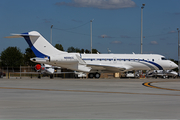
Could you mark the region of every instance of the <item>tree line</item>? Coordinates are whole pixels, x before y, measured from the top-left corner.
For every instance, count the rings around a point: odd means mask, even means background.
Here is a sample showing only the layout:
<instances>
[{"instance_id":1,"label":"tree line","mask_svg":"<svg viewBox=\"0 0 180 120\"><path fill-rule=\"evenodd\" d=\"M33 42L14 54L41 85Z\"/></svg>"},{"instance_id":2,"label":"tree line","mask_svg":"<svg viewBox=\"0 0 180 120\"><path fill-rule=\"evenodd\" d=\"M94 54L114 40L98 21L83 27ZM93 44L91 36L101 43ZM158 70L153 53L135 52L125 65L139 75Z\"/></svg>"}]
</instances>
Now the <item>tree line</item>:
<instances>
[{"instance_id":1,"label":"tree line","mask_svg":"<svg viewBox=\"0 0 180 120\"><path fill-rule=\"evenodd\" d=\"M35 63L31 61L30 62L30 58L36 57L35 55L31 49L32 48L26 48L24 55L18 47L9 47L7 48L3 51L1 52L0 61L0 65L1 67L4 66L19 67L20 65L23 66L33 66L37 64L38 63ZM83 49L75 48L71 46L71 47L68 48L67 51L68 52L85 53L91 53L89 50L85 49ZM65 51L62 45L60 44L56 44L55 46L58 50ZM99 51L95 49L92 49L92 53L96 53Z\"/></svg>"}]
</instances>

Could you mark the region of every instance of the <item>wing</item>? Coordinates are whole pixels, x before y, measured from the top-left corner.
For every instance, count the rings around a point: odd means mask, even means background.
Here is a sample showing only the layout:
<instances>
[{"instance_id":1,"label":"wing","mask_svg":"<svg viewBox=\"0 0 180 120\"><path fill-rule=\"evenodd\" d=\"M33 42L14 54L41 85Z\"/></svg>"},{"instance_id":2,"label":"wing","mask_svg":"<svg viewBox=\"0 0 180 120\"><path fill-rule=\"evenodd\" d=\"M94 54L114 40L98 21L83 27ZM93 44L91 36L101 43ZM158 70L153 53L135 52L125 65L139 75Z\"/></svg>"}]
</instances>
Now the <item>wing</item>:
<instances>
[{"instance_id":1,"label":"wing","mask_svg":"<svg viewBox=\"0 0 180 120\"><path fill-rule=\"evenodd\" d=\"M99 70L102 71L106 72L104 71L109 72L121 72L131 69L129 68L133 68L131 66L127 66L121 65L122 66L118 65L114 65L113 67L113 65L99 64L88 64L87 66L92 68L92 72L93 71Z\"/></svg>"}]
</instances>

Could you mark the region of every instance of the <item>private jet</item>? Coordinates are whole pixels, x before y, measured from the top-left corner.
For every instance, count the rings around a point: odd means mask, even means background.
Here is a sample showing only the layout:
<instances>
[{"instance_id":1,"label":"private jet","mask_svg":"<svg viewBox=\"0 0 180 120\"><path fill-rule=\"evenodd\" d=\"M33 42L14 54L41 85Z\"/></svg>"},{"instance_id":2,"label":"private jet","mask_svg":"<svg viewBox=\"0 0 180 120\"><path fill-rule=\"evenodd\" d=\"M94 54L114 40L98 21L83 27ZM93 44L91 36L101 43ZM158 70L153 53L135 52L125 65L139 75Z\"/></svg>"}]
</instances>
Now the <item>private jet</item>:
<instances>
[{"instance_id":1,"label":"private jet","mask_svg":"<svg viewBox=\"0 0 180 120\"><path fill-rule=\"evenodd\" d=\"M24 37L29 46L33 51L36 56L35 58L31 58L30 60L34 62L46 64L56 66L63 68L71 69L72 70L87 73L89 73L88 76L90 78L96 77L94 78L100 78L102 72L103 73L109 73L123 72L135 70L170 70L178 67L175 63L171 61L166 59L164 56L156 54L103 54L88 54L74 53L70 53L58 50L47 41L39 32L35 31L19 34L11 34L13 35L5 38L15 38Z\"/></svg>"}]
</instances>

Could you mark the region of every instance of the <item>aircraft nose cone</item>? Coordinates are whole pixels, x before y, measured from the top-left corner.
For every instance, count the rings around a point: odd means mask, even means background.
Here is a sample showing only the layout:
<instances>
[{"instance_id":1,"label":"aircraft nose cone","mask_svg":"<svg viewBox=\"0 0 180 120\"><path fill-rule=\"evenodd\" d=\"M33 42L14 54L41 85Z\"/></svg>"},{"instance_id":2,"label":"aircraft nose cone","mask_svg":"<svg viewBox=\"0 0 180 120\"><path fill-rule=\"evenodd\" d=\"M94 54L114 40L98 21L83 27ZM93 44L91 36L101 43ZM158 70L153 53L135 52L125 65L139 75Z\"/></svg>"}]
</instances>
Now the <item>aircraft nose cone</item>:
<instances>
[{"instance_id":1,"label":"aircraft nose cone","mask_svg":"<svg viewBox=\"0 0 180 120\"><path fill-rule=\"evenodd\" d=\"M178 66L178 65L172 62L172 69L179 67Z\"/></svg>"}]
</instances>

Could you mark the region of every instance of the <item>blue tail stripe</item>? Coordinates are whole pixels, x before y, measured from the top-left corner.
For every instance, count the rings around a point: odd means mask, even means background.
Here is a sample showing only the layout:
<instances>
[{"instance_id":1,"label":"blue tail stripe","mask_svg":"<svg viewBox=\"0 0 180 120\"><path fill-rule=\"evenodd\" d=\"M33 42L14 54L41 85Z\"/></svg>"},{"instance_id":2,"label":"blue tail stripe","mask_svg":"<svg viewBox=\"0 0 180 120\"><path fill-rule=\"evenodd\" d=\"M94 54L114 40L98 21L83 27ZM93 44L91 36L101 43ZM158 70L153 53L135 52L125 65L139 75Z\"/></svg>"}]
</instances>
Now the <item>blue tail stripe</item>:
<instances>
[{"instance_id":1,"label":"blue tail stripe","mask_svg":"<svg viewBox=\"0 0 180 120\"><path fill-rule=\"evenodd\" d=\"M33 46L31 48L34 53L36 56L37 57L43 58L48 57L50 57L40 52Z\"/></svg>"},{"instance_id":2,"label":"blue tail stripe","mask_svg":"<svg viewBox=\"0 0 180 120\"><path fill-rule=\"evenodd\" d=\"M29 36L23 36L26 41L31 49L32 45L33 47L33 45L30 40Z\"/></svg>"},{"instance_id":3,"label":"blue tail stripe","mask_svg":"<svg viewBox=\"0 0 180 120\"><path fill-rule=\"evenodd\" d=\"M48 57L50 57L46 55L37 50L33 45L31 41L29 36L23 36L28 44L29 46L32 50L36 56L37 57L43 58ZM29 34L27 33L22 33L25 34Z\"/></svg>"}]
</instances>

